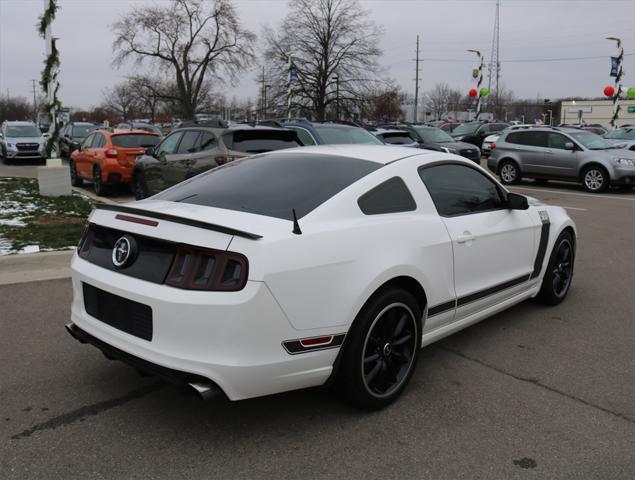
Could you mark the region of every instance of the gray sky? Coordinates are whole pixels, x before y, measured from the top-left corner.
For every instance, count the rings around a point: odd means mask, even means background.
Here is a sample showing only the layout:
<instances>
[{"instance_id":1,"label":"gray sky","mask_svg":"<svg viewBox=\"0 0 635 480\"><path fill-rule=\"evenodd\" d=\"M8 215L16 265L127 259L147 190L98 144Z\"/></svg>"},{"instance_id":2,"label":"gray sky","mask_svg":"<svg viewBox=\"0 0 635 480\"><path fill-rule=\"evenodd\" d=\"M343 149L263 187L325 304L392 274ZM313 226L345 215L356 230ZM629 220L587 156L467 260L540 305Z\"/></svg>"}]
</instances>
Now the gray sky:
<instances>
[{"instance_id":1,"label":"gray sky","mask_svg":"<svg viewBox=\"0 0 635 480\"><path fill-rule=\"evenodd\" d=\"M635 25L635 0L501 0L500 31L501 82L521 98L555 98L565 96L600 96L604 86L611 84L609 56L615 53L615 44L604 39L607 35L622 37L625 53L625 86L635 86ZM475 64L473 55L466 52L468 48L479 49L489 58L496 0L364 0L361 5L369 11L373 20L384 28L382 62L390 76L406 91L414 92L414 54L416 34L420 35L422 63L421 87L424 91L438 82L445 82L466 92L471 86L471 69ZM101 103L103 90L134 72L131 63L118 70L112 67L112 36L110 25L134 6L153 2L149 0L60 0L61 9L54 26L61 55L61 99L65 106L87 107ZM0 0L0 94L32 98L31 79L39 79L44 57L44 44L34 28L43 9L43 0ZM234 0L244 26L259 34L263 25L276 26L287 12L287 0ZM245 72L238 86L223 89L228 96L256 96L256 72ZM567 61L536 61L532 60L573 58L600 57Z\"/></svg>"}]
</instances>

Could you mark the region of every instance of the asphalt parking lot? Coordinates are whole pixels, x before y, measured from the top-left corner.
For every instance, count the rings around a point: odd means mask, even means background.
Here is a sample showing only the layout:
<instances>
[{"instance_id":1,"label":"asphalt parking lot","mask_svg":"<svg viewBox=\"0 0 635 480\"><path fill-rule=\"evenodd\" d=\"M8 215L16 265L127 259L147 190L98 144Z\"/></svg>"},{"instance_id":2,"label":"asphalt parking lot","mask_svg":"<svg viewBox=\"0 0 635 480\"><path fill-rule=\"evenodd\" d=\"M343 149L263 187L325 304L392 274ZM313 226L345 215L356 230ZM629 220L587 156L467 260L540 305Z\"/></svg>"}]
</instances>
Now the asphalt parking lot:
<instances>
[{"instance_id":1,"label":"asphalt parking lot","mask_svg":"<svg viewBox=\"0 0 635 480\"><path fill-rule=\"evenodd\" d=\"M528 181L515 190L567 208L579 227L578 251L572 289L565 303L550 309L528 301L423 350L416 373L404 396L393 406L375 413L355 411L324 389L311 389L234 403L220 399L205 403L137 373L123 364L106 360L95 348L75 342L62 328L69 318L70 280L59 280L0 286L0 475L2 479L82 478L277 478L584 479L633 479L635 436L634 327L635 192L589 195L576 186L535 186Z\"/></svg>"}]
</instances>

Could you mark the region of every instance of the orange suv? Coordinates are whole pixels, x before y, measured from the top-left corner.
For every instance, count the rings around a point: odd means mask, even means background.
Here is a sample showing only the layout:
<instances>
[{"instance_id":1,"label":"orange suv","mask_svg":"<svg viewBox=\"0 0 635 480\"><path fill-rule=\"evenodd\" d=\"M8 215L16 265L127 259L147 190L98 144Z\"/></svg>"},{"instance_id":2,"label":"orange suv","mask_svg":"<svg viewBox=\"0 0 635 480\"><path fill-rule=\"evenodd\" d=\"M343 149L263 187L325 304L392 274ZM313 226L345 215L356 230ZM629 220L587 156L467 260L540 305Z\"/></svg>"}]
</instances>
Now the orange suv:
<instances>
[{"instance_id":1,"label":"orange suv","mask_svg":"<svg viewBox=\"0 0 635 480\"><path fill-rule=\"evenodd\" d=\"M111 131L103 129L95 131L86 137L79 148L71 154L70 167L71 182L73 186L81 186L84 180L92 182L96 194L102 196L107 194L110 187L114 185L129 183L132 178L132 173L137 157L141 156L148 147L152 147L159 143L161 138L157 133L140 130L115 130Z\"/></svg>"}]
</instances>

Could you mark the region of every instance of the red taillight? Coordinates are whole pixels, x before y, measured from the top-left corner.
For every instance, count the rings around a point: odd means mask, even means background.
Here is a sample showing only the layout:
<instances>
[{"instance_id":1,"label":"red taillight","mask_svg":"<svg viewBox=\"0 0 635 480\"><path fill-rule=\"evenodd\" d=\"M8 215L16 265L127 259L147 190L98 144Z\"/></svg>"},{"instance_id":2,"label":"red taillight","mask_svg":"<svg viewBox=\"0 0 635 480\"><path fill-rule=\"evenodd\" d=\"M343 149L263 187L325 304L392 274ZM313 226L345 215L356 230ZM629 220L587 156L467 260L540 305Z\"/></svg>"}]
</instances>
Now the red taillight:
<instances>
[{"instance_id":1,"label":"red taillight","mask_svg":"<svg viewBox=\"0 0 635 480\"><path fill-rule=\"evenodd\" d=\"M241 156L224 155L220 155L215 157L215 162L216 160L217 165L223 165L232 161L234 161L245 157Z\"/></svg>"},{"instance_id":2,"label":"red taillight","mask_svg":"<svg viewBox=\"0 0 635 480\"><path fill-rule=\"evenodd\" d=\"M108 158L117 158L118 156L118 151L115 149L106 149L105 152L105 157Z\"/></svg>"},{"instance_id":3,"label":"red taillight","mask_svg":"<svg viewBox=\"0 0 635 480\"><path fill-rule=\"evenodd\" d=\"M191 290L224 291L235 291L240 290L245 286L247 278L248 263L246 258L240 254L216 250L204 249L196 247L182 245L178 248L170 270L164 283L173 287Z\"/></svg>"},{"instance_id":4,"label":"red taillight","mask_svg":"<svg viewBox=\"0 0 635 480\"><path fill-rule=\"evenodd\" d=\"M494 143L492 143L490 147L491 151L492 150L496 148L496 144Z\"/></svg>"}]
</instances>

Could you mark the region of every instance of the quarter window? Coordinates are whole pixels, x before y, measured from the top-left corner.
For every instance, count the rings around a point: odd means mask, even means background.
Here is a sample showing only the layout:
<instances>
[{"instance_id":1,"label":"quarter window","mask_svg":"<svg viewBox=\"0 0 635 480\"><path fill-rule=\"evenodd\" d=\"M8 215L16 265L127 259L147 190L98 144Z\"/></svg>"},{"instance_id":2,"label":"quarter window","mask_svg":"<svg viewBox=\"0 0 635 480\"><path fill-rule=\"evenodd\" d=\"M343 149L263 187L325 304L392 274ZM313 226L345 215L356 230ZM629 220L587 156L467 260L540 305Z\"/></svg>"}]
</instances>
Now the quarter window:
<instances>
[{"instance_id":1,"label":"quarter window","mask_svg":"<svg viewBox=\"0 0 635 480\"><path fill-rule=\"evenodd\" d=\"M302 128L293 128L293 130L297 132L298 137L304 146L315 145L316 143L314 139L310 133L306 130Z\"/></svg>"},{"instance_id":2,"label":"quarter window","mask_svg":"<svg viewBox=\"0 0 635 480\"><path fill-rule=\"evenodd\" d=\"M403 180L399 177L393 177L370 190L358 199L358 204L363 213L367 215L371 215L393 213L412 211L416 209L416 203Z\"/></svg>"},{"instance_id":3,"label":"quarter window","mask_svg":"<svg viewBox=\"0 0 635 480\"><path fill-rule=\"evenodd\" d=\"M506 136L505 141L509 143L524 145L528 146L545 147L547 146L547 132L541 131L530 131L520 131L511 133Z\"/></svg>"},{"instance_id":4,"label":"quarter window","mask_svg":"<svg viewBox=\"0 0 635 480\"><path fill-rule=\"evenodd\" d=\"M476 213L491 210L500 209L504 207L503 199L497 185L490 179L475 169L468 166L453 164L444 164L420 169L419 174L429 192L440 216L452 216Z\"/></svg>"},{"instance_id":5,"label":"quarter window","mask_svg":"<svg viewBox=\"0 0 635 480\"><path fill-rule=\"evenodd\" d=\"M202 132L200 137L198 151L205 151L213 149L216 145L216 139L214 135L208 132Z\"/></svg>"},{"instance_id":6,"label":"quarter window","mask_svg":"<svg viewBox=\"0 0 635 480\"><path fill-rule=\"evenodd\" d=\"M156 156L167 155L174 153L183 134L183 132L176 132L171 134L167 137L164 140L159 146L156 152Z\"/></svg>"}]
</instances>

